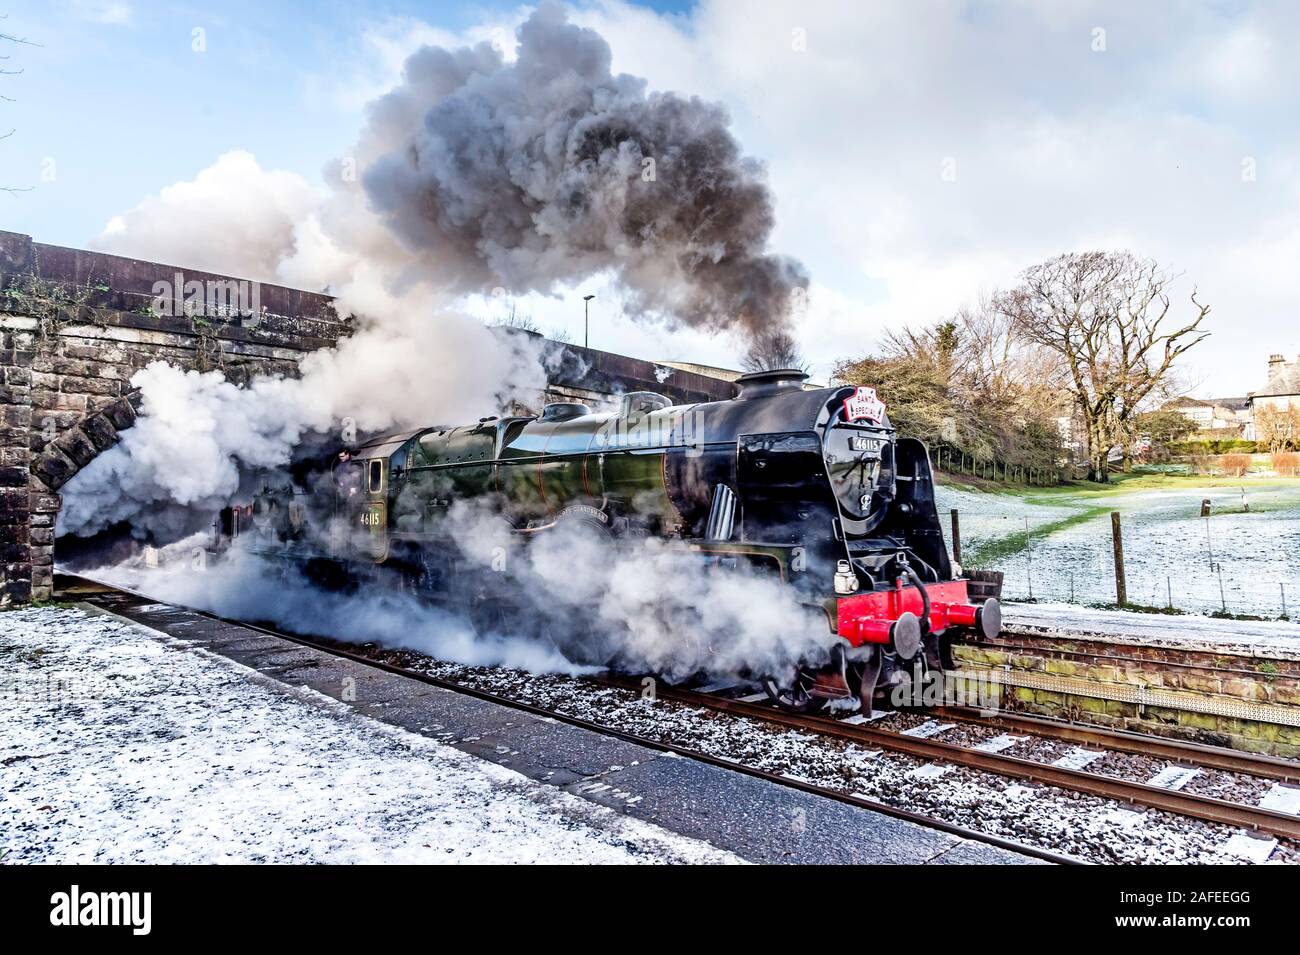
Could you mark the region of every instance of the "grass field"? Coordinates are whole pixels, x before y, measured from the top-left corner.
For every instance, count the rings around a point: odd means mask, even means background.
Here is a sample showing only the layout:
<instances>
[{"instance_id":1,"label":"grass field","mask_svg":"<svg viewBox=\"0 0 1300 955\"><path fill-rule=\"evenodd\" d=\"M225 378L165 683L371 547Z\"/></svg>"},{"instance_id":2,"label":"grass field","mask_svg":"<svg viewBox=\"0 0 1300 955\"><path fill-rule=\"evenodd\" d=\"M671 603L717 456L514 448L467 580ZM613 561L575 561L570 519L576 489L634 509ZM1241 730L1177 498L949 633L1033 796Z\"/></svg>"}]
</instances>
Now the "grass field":
<instances>
[{"instance_id":1,"label":"grass field","mask_svg":"<svg viewBox=\"0 0 1300 955\"><path fill-rule=\"evenodd\" d=\"M951 507L960 510L963 564L1006 573L1006 591L1011 597L1062 600L1103 606L1116 599L1110 512L1121 513L1129 601L1155 608L1272 617L1295 614L1291 601L1300 604L1300 567L1293 556L1300 552L1300 480L1275 478L1231 479L1140 473L1120 476L1107 486L1076 482L1052 488L1010 488L982 483L943 481L936 496L946 525ZM1211 517L1200 518L1201 501L1210 500Z\"/></svg>"}]
</instances>

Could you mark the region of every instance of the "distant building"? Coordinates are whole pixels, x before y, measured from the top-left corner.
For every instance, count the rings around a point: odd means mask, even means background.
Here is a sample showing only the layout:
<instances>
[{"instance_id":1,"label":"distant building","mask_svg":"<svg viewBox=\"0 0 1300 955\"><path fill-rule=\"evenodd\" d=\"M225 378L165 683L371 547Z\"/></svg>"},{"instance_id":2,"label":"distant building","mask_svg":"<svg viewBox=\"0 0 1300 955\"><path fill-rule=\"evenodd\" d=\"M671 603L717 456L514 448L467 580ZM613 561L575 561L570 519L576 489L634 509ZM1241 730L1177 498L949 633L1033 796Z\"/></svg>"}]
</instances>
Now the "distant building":
<instances>
[{"instance_id":1,"label":"distant building","mask_svg":"<svg viewBox=\"0 0 1300 955\"><path fill-rule=\"evenodd\" d=\"M1252 422L1248 438L1260 439L1255 423L1262 414L1271 416L1276 424L1276 412L1289 413L1294 411L1300 413L1300 358L1290 362L1280 354L1274 354L1269 357L1267 383L1263 389L1248 395L1247 401Z\"/></svg>"},{"instance_id":2,"label":"distant building","mask_svg":"<svg viewBox=\"0 0 1300 955\"><path fill-rule=\"evenodd\" d=\"M1252 420L1249 397L1234 397L1207 399L1184 397L1166 403L1162 409L1177 411L1194 423L1197 438L1231 438L1248 437Z\"/></svg>"},{"instance_id":3,"label":"distant building","mask_svg":"<svg viewBox=\"0 0 1300 955\"><path fill-rule=\"evenodd\" d=\"M1212 427L1213 417L1213 402L1187 397L1183 397L1168 402L1164 405L1162 410L1177 411L1192 422L1198 431Z\"/></svg>"},{"instance_id":4,"label":"distant building","mask_svg":"<svg viewBox=\"0 0 1300 955\"><path fill-rule=\"evenodd\" d=\"M1267 408L1278 410L1287 410L1300 405L1300 357L1293 361L1289 361L1279 354L1274 354L1269 357L1267 385L1260 391L1251 393L1247 399L1252 409Z\"/></svg>"}]
</instances>

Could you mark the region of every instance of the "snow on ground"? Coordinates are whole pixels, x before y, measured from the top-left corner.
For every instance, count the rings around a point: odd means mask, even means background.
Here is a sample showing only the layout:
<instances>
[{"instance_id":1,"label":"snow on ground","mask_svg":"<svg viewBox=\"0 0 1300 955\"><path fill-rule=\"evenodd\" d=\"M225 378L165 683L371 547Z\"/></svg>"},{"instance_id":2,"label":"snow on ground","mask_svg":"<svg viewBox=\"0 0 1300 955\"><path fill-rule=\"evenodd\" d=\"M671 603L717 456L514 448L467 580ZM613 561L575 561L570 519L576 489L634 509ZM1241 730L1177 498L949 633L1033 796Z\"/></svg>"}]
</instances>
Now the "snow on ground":
<instances>
[{"instance_id":1,"label":"snow on ground","mask_svg":"<svg viewBox=\"0 0 1300 955\"><path fill-rule=\"evenodd\" d=\"M1096 609L1057 603L1014 604L1003 603L1004 621L1008 626L1049 635L1098 637L1103 640L1124 641L1139 639L1146 643L1188 649L1207 649L1218 652L1232 652L1289 659L1300 659L1300 624L1283 621L1245 621L1193 615L1174 615Z\"/></svg>"},{"instance_id":2,"label":"snow on ground","mask_svg":"<svg viewBox=\"0 0 1300 955\"><path fill-rule=\"evenodd\" d=\"M1032 526L1062 519L1084 510L1086 506L1071 502L1055 505L1032 503L1020 495L979 490L975 488L939 483L936 486L936 501L946 532L950 508L957 508L960 512L960 522L963 541L971 543L1000 538L1024 530L1024 518L1029 517Z\"/></svg>"},{"instance_id":3,"label":"snow on ground","mask_svg":"<svg viewBox=\"0 0 1300 955\"><path fill-rule=\"evenodd\" d=\"M1230 863L1240 861L1246 843L1230 841L1236 830L1151 810L1142 812L1138 823L1117 827L1112 816L1120 804L1048 786L1014 783L1004 777L962 767L945 772L922 768L930 764L905 755L743 717L725 716L692 706L557 675L537 675L501 668L475 668L412 658L402 662L440 677L602 725L615 726L639 736L683 745L731 762L787 775L888 805L1101 863ZM993 739L996 728L959 726L933 735L938 740L959 742L972 735ZM1064 751L1072 745L1027 736L1001 751L1017 757L1045 745ZM890 713L877 724L887 731L926 721L922 714ZM1231 774L1216 774L1219 795L1243 798L1242 790L1225 781ZM1287 844L1273 856L1273 861L1295 862L1294 848Z\"/></svg>"},{"instance_id":4,"label":"snow on ground","mask_svg":"<svg viewBox=\"0 0 1300 955\"><path fill-rule=\"evenodd\" d=\"M1102 494L1083 492L1023 496L940 485L936 494L945 526L950 508L960 510L964 553L973 555L980 545L1031 529L1038 529L1093 509L1096 515L1033 540L1027 550L978 563L1006 574L1005 592L1011 596L1080 603L1109 603L1116 599L1109 511L1122 513L1127 587L1129 601L1202 613L1217 611L1275 617L1282 613L1284 592L1290 617L1300 612L1300 565L1293 557L1300 549L1300 484L1251 487L1247 482L1245 500L1239 487L1175 487ZM1199 516L1201 500L1210 499L1212 514L1208 522Z\"/></svg>"},{"instance_id":5,"label":"snow on ground","mask_svg":"<svg viewBox=\"0 0 1300 955\"><path fill-rule=\"evenodd\" d=\"M72 609L42 608L0 613L0 654L7 705L0 712L0 848L7 863L200 863L217 862L422 863L426 862L547 863L735 862L733 855L611 811L417 735L355 715L346 706L310 691L289 692L247 668L171 638L151 634L110 617Z\"/></svg>"}]
</instances>

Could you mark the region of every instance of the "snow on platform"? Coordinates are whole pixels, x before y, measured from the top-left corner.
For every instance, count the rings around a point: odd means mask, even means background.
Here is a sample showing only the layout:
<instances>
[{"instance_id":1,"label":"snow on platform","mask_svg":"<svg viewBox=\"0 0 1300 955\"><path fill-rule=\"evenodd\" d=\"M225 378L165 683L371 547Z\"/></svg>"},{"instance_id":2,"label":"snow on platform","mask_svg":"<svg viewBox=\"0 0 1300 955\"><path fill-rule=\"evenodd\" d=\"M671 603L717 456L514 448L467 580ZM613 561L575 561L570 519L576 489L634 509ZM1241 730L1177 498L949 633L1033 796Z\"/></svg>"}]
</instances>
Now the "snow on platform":
<instances>
[{"instance_id":1,"label":"snow on platform","mask_svg":"<svg viewBox=\"0 0 1300 955\"><path fill-rule=\"evenodd\" d=\"M1084 608L1075 605L1047 603L1023 604L1008 603L1003 605L1004 623L1007 628L1050 636L1076 637L1115 642L1139 642L1180 649L1273 656L1282 659L1300 659L1300 624L1283 621L1250 621L1215 618L1190 614L1164 614Z\"/></svg>"},{"instance_id":2,"label":"snow on platform","mask_svg":"<svg viewBox=\"0 0 1300 955\"><path fill-rule=\"evenodd\" d=\"M9 704L0 711L0 829L8 863L81 863L277 862L282 863L460 862L525 863L734 862L735 856L548 786L419 735L356 714L320 693L281 688L248 668L173 638L163 638L110 617L70 609L40 608L0 613L0 657Z\"/></svg>"}]
</instances>

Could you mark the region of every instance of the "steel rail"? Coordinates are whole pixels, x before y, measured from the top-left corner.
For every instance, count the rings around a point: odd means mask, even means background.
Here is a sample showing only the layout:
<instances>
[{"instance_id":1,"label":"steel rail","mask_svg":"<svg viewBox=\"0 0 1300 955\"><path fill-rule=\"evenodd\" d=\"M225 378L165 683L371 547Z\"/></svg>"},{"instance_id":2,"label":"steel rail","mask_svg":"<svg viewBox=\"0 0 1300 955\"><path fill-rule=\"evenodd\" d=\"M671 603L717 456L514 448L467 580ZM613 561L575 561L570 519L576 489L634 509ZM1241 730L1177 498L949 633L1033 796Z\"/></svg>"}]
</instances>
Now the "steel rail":
<instances>
[{"instance_id":1,"label":"steel rail","mask_svg":"<svg viewBox=\"0 0 1300 955\"><path fill-rule=\"evenodd\" d=\"M883 749L926 760L944 762L1023 780L1037 782L1099 797L1131 803L1213 823L1251 830L1300 841L1300 817L1258 807L1245 806L1214 798L1016 757L831 719L788 712L767 704L746 702L663 685L655 691L659 697ZM620 688L631 688L629 683L618 677L600 679Z\"/></svg>"},{"instance_id":2,"label":"steel rail","mask_svg":"<svg viewBox=\"0 0 1300 955\"><path fill-rule=\"evenodd\" d=\"M1253 754L1211 745L1119 730L1015 713L1000 712L986 717L975 707L937 707L928 711L937 717L990 726L1081 744L1090 744L1114 751L1165 759L1183 764L1289 782L1300 782L1300 762L1261 754Z\"/></svg>"}]
</instances>

